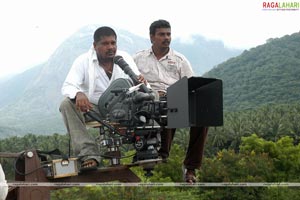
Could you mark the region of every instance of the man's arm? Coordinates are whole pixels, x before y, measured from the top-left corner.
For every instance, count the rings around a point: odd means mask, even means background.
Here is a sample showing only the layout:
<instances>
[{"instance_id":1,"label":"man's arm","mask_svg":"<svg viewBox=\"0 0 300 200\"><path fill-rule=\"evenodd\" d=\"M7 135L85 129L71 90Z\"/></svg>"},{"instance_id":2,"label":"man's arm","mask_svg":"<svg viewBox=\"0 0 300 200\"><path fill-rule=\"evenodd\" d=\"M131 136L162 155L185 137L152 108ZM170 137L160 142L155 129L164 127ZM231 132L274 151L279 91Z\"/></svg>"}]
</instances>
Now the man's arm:
<instances>
[{"instance_id":1,"label":"man's arm","mask_svg":"<svg viewBox=\"0 0 300 200\"><path fill-rule=\"evenodd\" d=\"M75 98L77 93L79 92L83 92L81 87L84 83L84 76L85 72L84 67L84 63L82 59L78 58L74 61L74 62L70 69L66 78L63 84L61 91L63 96L73 99Z\"/></svg>"}]
</instances>

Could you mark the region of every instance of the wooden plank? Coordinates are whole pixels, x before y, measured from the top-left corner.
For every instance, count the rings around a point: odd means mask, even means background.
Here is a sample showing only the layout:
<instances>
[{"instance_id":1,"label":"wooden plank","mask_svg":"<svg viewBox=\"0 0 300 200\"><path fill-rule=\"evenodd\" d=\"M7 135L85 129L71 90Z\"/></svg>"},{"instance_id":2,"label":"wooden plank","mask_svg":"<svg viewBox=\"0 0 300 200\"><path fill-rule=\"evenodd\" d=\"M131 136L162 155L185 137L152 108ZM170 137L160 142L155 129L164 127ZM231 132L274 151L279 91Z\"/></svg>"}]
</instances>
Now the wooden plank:
<instances>
[{"instance_id":1,"label":"wooden plank","mask_svg":"<svg viewBox=\"0 0 300 200\"><path fill-rule=\"evenodd\" d=\"M0 157L5 158L15 158L19 157L22 153L14 153L4 152L0 152Z\"/></svg>"}]
</instances>

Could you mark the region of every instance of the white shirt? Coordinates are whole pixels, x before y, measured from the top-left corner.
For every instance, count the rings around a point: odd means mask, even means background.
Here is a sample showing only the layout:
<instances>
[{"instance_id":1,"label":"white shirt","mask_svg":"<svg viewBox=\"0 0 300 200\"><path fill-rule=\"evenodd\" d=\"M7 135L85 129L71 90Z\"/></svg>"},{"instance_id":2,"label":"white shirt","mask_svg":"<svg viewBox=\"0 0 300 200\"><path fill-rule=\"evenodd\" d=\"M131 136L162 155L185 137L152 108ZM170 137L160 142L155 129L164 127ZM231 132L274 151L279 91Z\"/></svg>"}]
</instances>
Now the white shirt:
<instances>
[{"instance_id":1,"label":"white shirt","mask_svg":"<svg viewBox=\"0 0 300 200\"><path fill-rule=\"evenodd\" d=\"M75 60L64 82L61 90L63 95L72 99L74 98L78 92L82 92L86 94L89 99L90 103L98 104L98 100L103 93L111 83L113 81L119 78L125 78L129 79L129 76L124 73L124 72L118 65L114 64L111 79L108 78L103 68L99 65L96 53L93 46L88 52L81 55ZM122 56L136 75L141 75L134 61L131 56L127 53L123 51L118 50L116 54Z\"/></svg>"},{"instance_id":2,"label":"white shirt","mask_svg":"<svg viewBox=\"0 0 300 200\"><path fill-rule=\"evenodd\" d=\"M159 61L155 56L151 47L150 49L141 51L135 54L133 58L139 70L148 82L153 90L166 92L167 88L174 83L185 76L189 78L194 75L192 68L189 62L185 56L174 50L170 49L168 53L163 57Z\"/></svg>"},{"instance_id":3,"label":"white shirt","mask_svg":"<svg viewBox=\"0 0 300 200\"><path fill-rule=\"evenodd\" d=\"M0 166L0 200L2 200L6 199L8 192L8 187L7 182L5 178L5 174L3 170L1 163Z\"/></svg>"}]
</instances>

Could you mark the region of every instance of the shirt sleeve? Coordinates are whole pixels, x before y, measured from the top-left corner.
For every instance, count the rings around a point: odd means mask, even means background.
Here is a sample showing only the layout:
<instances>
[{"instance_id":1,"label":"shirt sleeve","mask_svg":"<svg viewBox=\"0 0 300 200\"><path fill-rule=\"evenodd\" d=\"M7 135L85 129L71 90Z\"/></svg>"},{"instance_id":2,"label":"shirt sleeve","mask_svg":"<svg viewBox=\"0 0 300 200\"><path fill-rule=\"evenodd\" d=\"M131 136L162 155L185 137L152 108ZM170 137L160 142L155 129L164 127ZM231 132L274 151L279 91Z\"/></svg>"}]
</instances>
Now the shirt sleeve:
<instances>
[{"instance_id":1,"label":"shirt sleeve","mask_svg":"<svg viewBox=\"0 0 300 200\"><path fill-rule=\"evenodd\" d=\"M180 79L186 76L188 78L192 76L194 76L193 68L192 68L191 64L187 58L183 55L177 52L178 58L179 60L180 58L179 64L180 62L179 66L180 64L179 68L180 72L179 71L180 77L179 77Z\"/></svg>"},{"instance_id":2,"label":"shirt sleeve","mask_svg":"<svg viewBox=\"0 0 300 200\"><path fill-rule=\"evenodd\" d=\"M194 73L190 63L189 62L185 57L181 63L180 71L180 75L181 77L179 78L183 78L185 76L188 78L195 75L194 74Z\"/></svg>"},{"instance_id":3,"label":"shirt sleeve","mask_svg":"<svg viewBox=\"0 0 300 200\"><path fill-rule=\"evenodd\" d=\"M83 85L84 77L84 69L83 60L79 58L77 58L74 62L64 82L61 90L62 94L63 95L72 99L76 97L76 95L80 90L81 92L81 86Z\"/></svg>"}]
</instances>

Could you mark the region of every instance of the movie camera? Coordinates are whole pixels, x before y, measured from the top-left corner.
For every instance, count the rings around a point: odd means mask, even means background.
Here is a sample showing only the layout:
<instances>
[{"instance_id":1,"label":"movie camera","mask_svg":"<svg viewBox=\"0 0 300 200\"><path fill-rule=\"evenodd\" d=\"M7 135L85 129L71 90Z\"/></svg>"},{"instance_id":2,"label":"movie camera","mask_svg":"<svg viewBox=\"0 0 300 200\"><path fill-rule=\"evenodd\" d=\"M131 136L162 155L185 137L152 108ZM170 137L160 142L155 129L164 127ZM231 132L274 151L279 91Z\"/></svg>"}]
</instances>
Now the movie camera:
<instances>
[{"instance_id":1,"label":"movie camera","mask_svg":"<svg viewBox=\"0 0 300 200\"><path fill-rule=\"evenodd\" d=\"M217 79L196 77L184 77L168 88L166 96L160 97L153 91L144 84L139 83L137 76L131 69L121 56L114 57L114 63L118 65L133 80L125 79L118 79L114 81L99 99L98 106L100 113L92 112L87 112L86 114L101 124L100 131L101 138L100 145L107 147L106 157L110 159L110 165L116 165L120 164L120 147L125 144L132 144L136 152L133 158L133 163L140 162L149 162L154 161L159 158L158 151L160 147L160 133L163 128L180 128L196 126L219 126L223 124L222 81Z\"/></svg>"}]
</instances>

